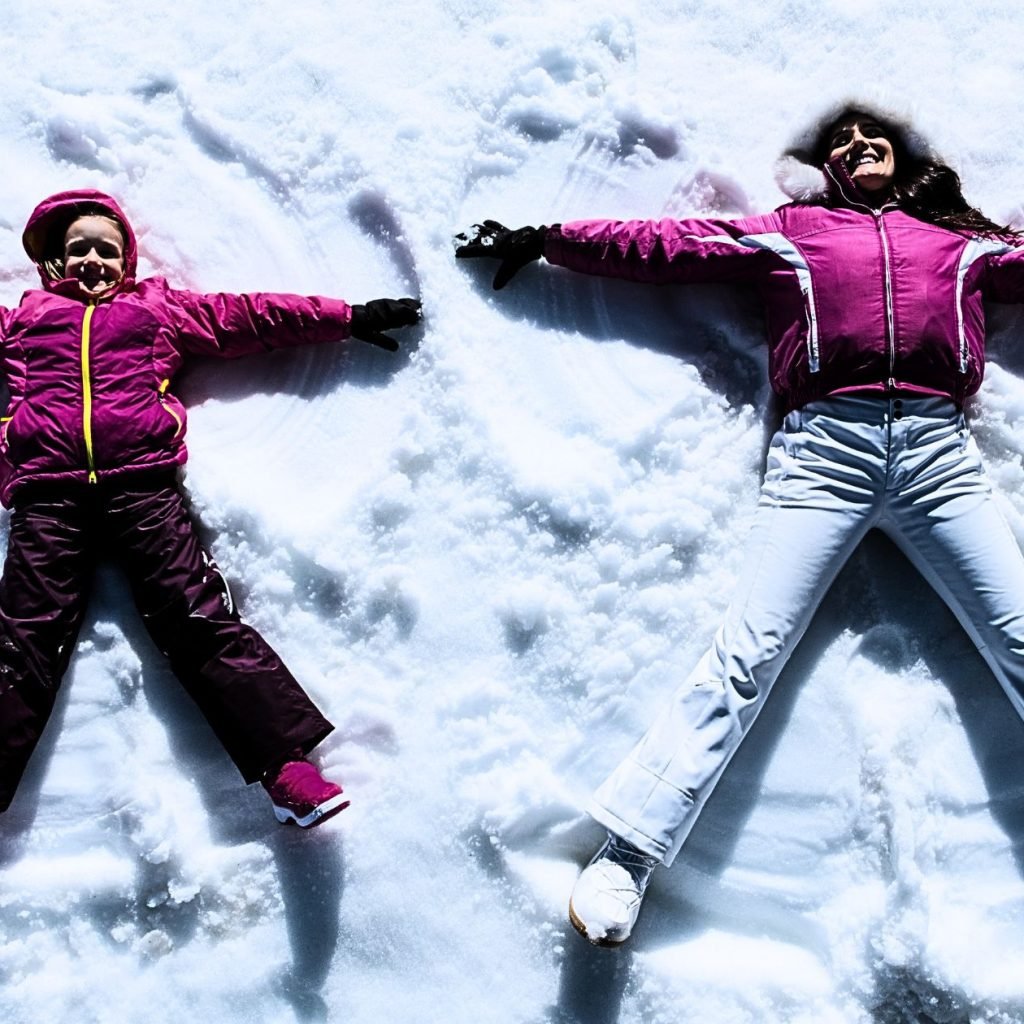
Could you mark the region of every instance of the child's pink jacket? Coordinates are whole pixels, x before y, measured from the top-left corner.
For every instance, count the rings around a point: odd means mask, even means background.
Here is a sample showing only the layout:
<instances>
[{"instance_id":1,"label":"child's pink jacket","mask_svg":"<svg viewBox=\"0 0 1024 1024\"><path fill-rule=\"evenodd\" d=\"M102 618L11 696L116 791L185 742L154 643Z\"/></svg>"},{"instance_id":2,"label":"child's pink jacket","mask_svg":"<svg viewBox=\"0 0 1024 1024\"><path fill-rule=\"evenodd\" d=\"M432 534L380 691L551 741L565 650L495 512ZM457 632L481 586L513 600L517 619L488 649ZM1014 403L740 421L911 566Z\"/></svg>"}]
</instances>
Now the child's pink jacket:
<instances>
[{"instance_id":1,"label":"child's pink jacket","mask_svg":"<svg viewBox=\"0 0 1024 1024\"><path fill-rule=\"evenodd\" d=\"M18 489L30 481L89 482L141 470L180 465L186 461L184 408L167 388L188 353L232 357L300 344L340 341L350 336L351 307L341 300L285 294L202 294L171 288L163 277L135 281L137 261L136 241L129 222L112 197L96 191L82 190L57 194L38 204L23 233L26 250L40 267L43 289L27 291L15 309L0 308L0 362L11 397L0 431L0 501L9 506ZM76 281L50 281L41 264L54 234L65 230L83 204L100 205L122 224L126 235L124 279L95 304L81 299Z\"/></svg>"}]
</instances>

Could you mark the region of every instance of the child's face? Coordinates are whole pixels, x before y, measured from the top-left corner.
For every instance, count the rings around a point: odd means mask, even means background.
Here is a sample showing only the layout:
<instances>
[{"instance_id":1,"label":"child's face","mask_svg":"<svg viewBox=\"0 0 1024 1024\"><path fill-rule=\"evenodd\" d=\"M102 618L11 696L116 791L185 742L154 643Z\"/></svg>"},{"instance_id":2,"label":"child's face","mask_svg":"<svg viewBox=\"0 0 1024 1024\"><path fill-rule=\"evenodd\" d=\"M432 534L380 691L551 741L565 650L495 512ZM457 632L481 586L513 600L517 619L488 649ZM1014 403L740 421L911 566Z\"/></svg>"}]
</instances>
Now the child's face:
<instances>
[{"instance_id":1,"label":"child's face","mask_svg":"<svg viewBox=\"0 0 1024 1024\"><path fill-rule=\"evenodd\" d=\"M120 231L114 222L103 216L89 215L78 218L67 229L64 241L65 277L77 279L81 289L87 296L96 297L113 287L124 274L124 242Z\"/></svg>"}]
</instances>

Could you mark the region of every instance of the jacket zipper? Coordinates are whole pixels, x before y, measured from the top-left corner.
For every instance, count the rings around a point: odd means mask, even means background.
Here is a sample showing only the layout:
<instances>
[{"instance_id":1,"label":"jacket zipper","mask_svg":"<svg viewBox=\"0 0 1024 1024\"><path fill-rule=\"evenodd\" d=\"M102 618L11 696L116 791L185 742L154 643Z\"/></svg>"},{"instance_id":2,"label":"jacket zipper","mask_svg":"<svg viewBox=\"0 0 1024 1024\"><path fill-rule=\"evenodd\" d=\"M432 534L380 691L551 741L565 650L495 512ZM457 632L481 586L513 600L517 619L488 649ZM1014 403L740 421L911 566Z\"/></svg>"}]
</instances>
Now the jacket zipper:
<instances>
[{"instance_id":1,"label":"jacket zipper","mask_svg":"<svg viewBox=\"0 0 1024 1024\"><path fill-rule=\"evenodd\" d=\"M896 388L894 376L895 360L895 333L891 275L890 254L887 237L883 222L883 215L886 208L895 208L896 203L885 204L877 210L851 199L846 193L841 182L827 163L824 169L837 187L844 200L851 206L855 206L869 211L873 217L880 237L884 261L884 277L886 312L886 327L887 331L886 346L888 357L888 375L885 388L891 393Z\"/></svg>"},{"instance_id":2,"label":"jacket zipper","mask_svg":"<svg viewBox=\"0 0 1024 1024\"><path fill-rule=\"evenodd\" d=\"M883 210L872 211L881 240L884 259L884 275L887 333L887 349L889 360L889 371L887 383L887 388L890 392L895 390L894 370L895 364L895 334L889 245L883 221Z\"/></svg>"},{"instance_id":3,"label":"jacket zipper","mask_svg":"<svg viewBox=\"0 0 1024 1024\"><path fill-rule=\"evenodd\" d=\"M95 308L94 303L89 303L86 308L82 326L81 357L83 396L83 430L89 483L94 484L98 482L95 464L92 436L92 387L89 361L90 357L91 321Z\"/></svg>"}]
</instances>

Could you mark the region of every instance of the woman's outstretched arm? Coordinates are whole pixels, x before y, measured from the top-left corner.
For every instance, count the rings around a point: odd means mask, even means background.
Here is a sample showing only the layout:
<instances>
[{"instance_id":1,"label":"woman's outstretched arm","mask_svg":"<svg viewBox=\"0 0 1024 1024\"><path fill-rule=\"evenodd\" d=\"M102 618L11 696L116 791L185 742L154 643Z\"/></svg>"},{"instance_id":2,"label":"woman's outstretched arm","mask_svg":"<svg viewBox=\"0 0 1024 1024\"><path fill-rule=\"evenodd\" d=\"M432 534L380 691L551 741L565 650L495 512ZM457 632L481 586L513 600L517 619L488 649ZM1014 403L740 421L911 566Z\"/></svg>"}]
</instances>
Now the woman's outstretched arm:
<instances>
[{"instance_id":1,"label":"woman's outstretched arm","mask_svg":"<svg viewBox=\"0 0 1024 1024\"><path fill-rule=\"evenodd\" d=\"M758 275L772 259L769 254L785 241L779 214L737 220L709 218L646 220L584 220L548 226L509 229L490 219L455 237L457 258L495 258L501 260L493 286L501 289L523 266L542 257L554 264L585 273L656 284L748 280Z\"/></svg>"}]
</instances>

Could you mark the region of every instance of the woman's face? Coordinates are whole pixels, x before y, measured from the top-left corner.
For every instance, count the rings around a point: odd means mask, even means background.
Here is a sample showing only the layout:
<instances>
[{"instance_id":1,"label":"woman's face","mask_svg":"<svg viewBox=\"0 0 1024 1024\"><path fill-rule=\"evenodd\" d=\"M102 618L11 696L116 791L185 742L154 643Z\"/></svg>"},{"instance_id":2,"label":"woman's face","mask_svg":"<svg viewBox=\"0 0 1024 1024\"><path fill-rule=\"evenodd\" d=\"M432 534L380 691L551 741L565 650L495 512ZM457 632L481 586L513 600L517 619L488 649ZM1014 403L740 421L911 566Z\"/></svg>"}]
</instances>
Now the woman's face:
<instances>
[{"instance_id":1,"label":"woman's face","mask_svg":"<svg viewBox=\"0 0 1024 1024\"><path fill-rule=\"evenodd\" d=\"M828 144L830 160L840 158L858 187L868 193L878 193L886 190L891 186L895 171L893 146L886 136L886 130L881 124L865 115L853 114L840 120L831 128Z\"/></svg>"},{"instance_id":2,"label":"woman's face","mask_svg":"<svg viewBox=\"0 0 1024 1024\"><path fill-rule=\"evenodd\" d=\"M64 242L65 277L77 279L81 290L89 297L99 296L114 286L124 274L124 241L120 230L112 220L98 215L88 215L76 219L66 231Z\"/></svg>"}]
</instances>

